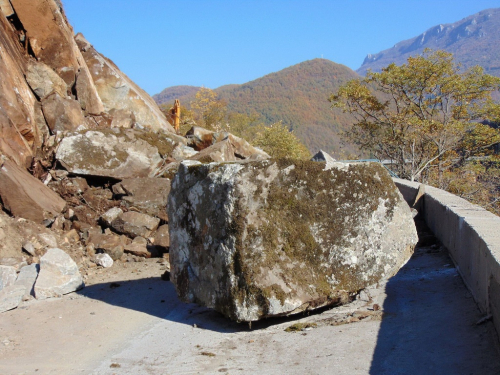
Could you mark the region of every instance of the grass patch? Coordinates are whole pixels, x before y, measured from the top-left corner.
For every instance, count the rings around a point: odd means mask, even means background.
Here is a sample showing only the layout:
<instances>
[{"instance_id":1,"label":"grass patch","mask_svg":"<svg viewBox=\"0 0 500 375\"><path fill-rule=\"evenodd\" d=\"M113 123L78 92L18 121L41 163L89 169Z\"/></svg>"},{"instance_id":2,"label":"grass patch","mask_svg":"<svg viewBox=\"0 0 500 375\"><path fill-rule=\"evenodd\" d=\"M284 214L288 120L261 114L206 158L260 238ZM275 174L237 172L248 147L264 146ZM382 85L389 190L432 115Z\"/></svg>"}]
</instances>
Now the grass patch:
<instances>
[{"instance_id":1,"label":"grass patch","mask_svg":"<svg viewBox=\"0 0 500 375\"><path fill-rule=\"evenodd\" d=\"M317 328L317 324L315 323L297 323L290 326L285 329L285 332L297 332L302 331L308 328Z\"/></svg>"}]
</instances>

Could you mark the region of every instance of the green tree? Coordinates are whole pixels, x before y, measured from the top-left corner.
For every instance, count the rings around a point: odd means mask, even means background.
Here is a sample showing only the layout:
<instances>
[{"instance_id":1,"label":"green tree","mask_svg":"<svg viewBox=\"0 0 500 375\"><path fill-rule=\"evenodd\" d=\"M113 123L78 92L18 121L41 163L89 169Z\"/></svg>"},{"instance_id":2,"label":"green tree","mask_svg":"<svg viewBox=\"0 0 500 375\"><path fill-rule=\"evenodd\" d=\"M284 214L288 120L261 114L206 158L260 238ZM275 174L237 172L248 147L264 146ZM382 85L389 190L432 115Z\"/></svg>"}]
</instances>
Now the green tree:
<instances>
[{"instance_id":1,"label":"green tree","mask_svg":"<svg viewBox=\"0 0 500 375\"><path fill-rule=\"evenodd\" d=\"M309 151L301 141L297 138L293 132L280 122L279 122L267 127L261 127L252 143L256 146L261 148L265 151L273 158L285 158L308 159L312 156Z\"/></svg>"},{"instance_id":2,"label":"green tree","mask_svg":"<svg viewBox=\"0 0 500 375\"><path fill-rule=\"evenodd\" d=\"M409 58L406 64L399 66L392 64L382 69L380 73L369 72L364 79L351 80L340 88L336 94L332 94L329 99L333 107L340 108L354 117L355 122L351 129L345 133L346 139L356 144L379 159L388 159L392 161L396 173L402 178L421 181L432 175L439 185L443 183L445 172L464 164L472 157L484 157L492 153L492 145L500 143L500 131L480 122L480 120L495 120L499 114L499 105L492 102L491 93L500 88L500 78L485 74L482 68L477 66L464 71L453 60L452 54L442 51L433 51L427 50L421 55Z\"/></svg>"}]
</instances>

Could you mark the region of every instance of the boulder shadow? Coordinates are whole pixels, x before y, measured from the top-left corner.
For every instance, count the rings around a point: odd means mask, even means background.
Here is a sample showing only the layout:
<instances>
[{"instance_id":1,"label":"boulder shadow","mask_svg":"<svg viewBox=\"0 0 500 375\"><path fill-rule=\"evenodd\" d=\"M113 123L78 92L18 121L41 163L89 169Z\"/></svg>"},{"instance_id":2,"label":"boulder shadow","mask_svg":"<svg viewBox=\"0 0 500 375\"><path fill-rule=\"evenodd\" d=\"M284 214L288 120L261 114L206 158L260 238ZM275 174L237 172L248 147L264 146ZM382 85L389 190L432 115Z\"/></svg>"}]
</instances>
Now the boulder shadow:
<instances>
[{"instance_id":1,"label":"boulder shadow","mask_svg":"<svg viewBox=\"0 0 500 375\"><path fill-rule=\"evenodd\" d=\"M164 281L159 277L154 277L142 279L108 282L90 285L76 292L79 295L115 306L148 314L154 317L221 333L231 333L260 330L275 325L286 323L292 323L309 315L317 314L334 307L325 307L312 312L301 313L289 316L267 318L256 322L252 322L251 328L247 322L238 323L231 320L215 310L189 303L183 303L178 297L174 285L168 281Z\"/></svg>"}]
</instances>

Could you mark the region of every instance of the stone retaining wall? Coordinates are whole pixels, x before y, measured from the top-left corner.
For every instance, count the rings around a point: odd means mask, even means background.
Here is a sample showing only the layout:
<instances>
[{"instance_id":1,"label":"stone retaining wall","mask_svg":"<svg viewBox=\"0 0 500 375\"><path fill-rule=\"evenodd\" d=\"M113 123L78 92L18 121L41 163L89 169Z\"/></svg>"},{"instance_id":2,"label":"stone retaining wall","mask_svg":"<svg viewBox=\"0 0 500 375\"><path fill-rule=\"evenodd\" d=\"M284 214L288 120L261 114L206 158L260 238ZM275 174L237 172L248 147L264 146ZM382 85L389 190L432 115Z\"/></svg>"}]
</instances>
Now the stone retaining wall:
<instances>
[{"instance_id":1,"label":"stone retaining wall","mask_svg":"<svg viewBox=\"0 0 500 375\"><path fill-rule=\"evenodd\" d=\"M436 236L448 250L465 283L472 293L481 310L486 314L491 315L497 331L500 335L500 218L482 208L443 190L400 179L393 179L406 201L413 207L419 190L425 194L417 200L416 207L424 216L426 223Z\"/></svg>"}]
</instances>

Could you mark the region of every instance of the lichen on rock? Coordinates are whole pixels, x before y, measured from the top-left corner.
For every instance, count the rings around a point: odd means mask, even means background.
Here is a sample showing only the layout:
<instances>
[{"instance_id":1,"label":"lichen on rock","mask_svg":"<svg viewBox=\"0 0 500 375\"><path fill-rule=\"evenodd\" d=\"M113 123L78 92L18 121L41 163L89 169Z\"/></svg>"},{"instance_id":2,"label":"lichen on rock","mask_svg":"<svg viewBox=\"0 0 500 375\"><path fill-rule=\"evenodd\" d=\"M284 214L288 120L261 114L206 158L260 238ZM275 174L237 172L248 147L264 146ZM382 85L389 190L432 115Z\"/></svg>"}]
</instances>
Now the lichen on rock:
<instances>
[{"instance_id":1,"label":"lichen on rock","mask_svg":"<svg viewBox=\"0 0 500 375\"><path fill-rule=\"evenodd\" d=\"M291 314L328 305L344 303L360 290L394 274L408 260L417 241L417 236L410 211L385 169L377 163L367 163L327 166L323 163L293 160L267 160L241 163L213 163L202 165L195 163L182 163L173 181L168 206L169 213L171 278L181 299L211 307L237 321L253 321L265 317Z\"/></svg>"}]
</instances>

